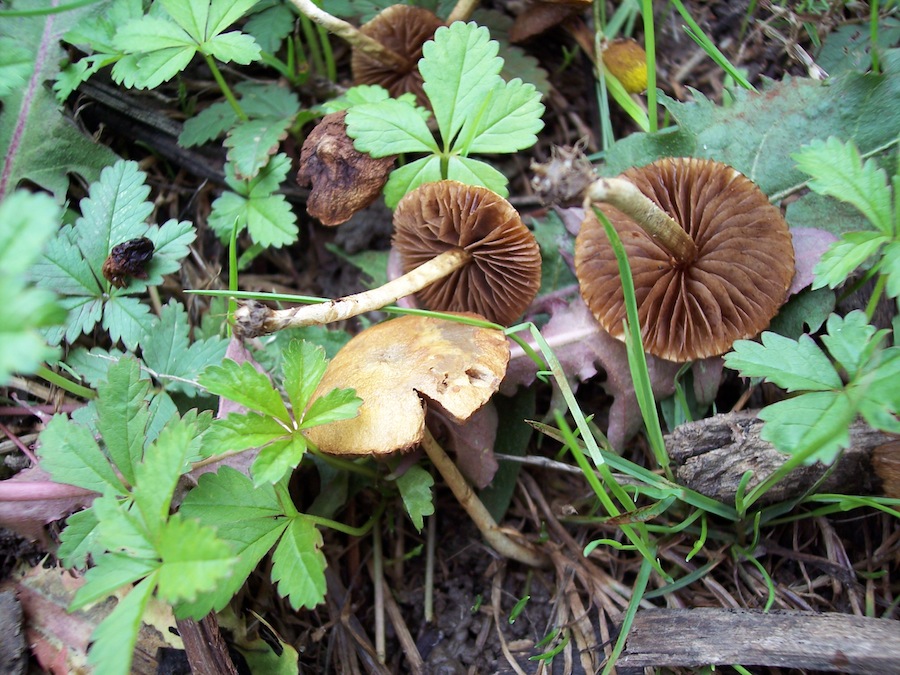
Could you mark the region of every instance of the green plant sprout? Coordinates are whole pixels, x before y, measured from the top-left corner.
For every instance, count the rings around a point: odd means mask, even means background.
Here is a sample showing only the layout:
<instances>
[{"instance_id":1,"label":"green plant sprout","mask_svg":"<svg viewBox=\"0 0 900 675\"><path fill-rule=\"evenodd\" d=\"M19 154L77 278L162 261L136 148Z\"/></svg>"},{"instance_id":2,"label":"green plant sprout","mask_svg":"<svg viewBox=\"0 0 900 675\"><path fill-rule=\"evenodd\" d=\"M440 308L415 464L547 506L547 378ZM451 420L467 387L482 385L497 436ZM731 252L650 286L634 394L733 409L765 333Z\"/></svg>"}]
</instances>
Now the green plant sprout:
<instances>
[{"instance_id":1,"label":"green plant sprout","mask_svg":"<svg viewBox=\"0 0 900 675\"><path fill-rule=\"evenodd\" d=\"M351 106L346 119L348 135L353 137L355 149L377 157L399 154L427 154L393 171L384 189L386 203L392 207L408 192L423 183L449 179L489 188L504 197L508 195L506 177L486 162L469 157L474 153L488 154L511 153L534 145L543 124L540 118L544 109L536 88L516 78L506 83L499 74L504 60L498 56L498 43L490 39L487 29L472 23L458 22L437 30L432 40L425 43L419 69L424 79L424 89L433 109L440 137L440 144L428 126L424 112L405 101L394 99Z\"/></svg>"}]
</instances>

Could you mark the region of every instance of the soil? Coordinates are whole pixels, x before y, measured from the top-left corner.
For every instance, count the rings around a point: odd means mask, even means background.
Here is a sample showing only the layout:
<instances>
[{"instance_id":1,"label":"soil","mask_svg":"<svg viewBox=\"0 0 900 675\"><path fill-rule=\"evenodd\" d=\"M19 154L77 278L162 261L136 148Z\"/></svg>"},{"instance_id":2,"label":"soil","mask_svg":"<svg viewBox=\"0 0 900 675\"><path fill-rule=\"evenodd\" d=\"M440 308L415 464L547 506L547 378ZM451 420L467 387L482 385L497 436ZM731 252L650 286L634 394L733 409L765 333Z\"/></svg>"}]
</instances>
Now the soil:
<instances>
[{"instance_id":1,"label":"soil","mask_svg":"<svg viewBox=\"0 0 900 675\"><path fill-rule=\"evenodd\" d=\"M295 612L273 592L265 563L231 604L238 616L272 645L279 638L299 651L302 673L419 672L447 675L470 673L596 673L616 635L642 562L637 553L604 545L585 558L584 547L595 538L623 538L618 527L583 523L595 506L585 479L554 464L524 467L502 526L531 540L546 539L552 565L536 570L501 558L487 547L451 494L443 488L436 489L435 558L428 562L426 533L413 530L399 503L391 504L379 526L385 558L386 601L378 607L372 576L372 536L356 539L328 532L324 550L329 562L329 600L314 610ZM761 532L760 540L742 542L746 556L738 561L725 550L707 552L688 563L697 534L689 529L664 539L657 557L679 577L706 566L695 582L646 602L646 606L763 608L769 594L762 568L776 585L776 608L898 618L896 597L900 555L900 525L879 510L859 510L785 522ZM831 2L825 14L803 16L760 3L693 0L684 4L731 61L747 69L750 82L807 74L807 68L791 56L787 46L813 47L802 23L811 21L824 34L842 21L859 20L854 8ZM359 270L328 251L327 245L336 241L350 252L389 245L389 214L377 204L337 231L306 221L299 242L287 250L265 251L241 279L247 290L281 291L334 297L362 289ZM557 94L548 101L547 128L536 148L506 163L513 203L525 213L542 212L529 187L529 160L548 158L551 145L575 144L587 129L598 129L590 63L567 32L557 29L525 46L551 75ZM151 175L160 214L205 223L211 203L221 188L221 157L213 153L206 176L189 168L205 162L197 154L162 150L154 157L136 147L140 129L95 107L88 93L71 103L81 123L124 156L134 156ZM720 69L699 54L677 16L657 2L658 78L662 89L679 100L690 96L688 85L720 102L725 86ZM209 230L198 239L194 259L162 292L177 293L182 286L203 287L226 263L225 249ZM0 531L1 575L5 578L17 564L35 565L35 546ZM171 100L126 93L149 116L172 116ZM597 386L581 389L584 409L602 411L609 403ZM743 33L742 24L751 3L757 16L786 38L784 43L764 32L758 22ZM558 448L553 442L533 436L528 454L552 460ZM356 526L367 519L367 505L362 498L349 504L343 521ZM433 617L425 618L426 569L433 565ZM648 449L638 437L624 453L631 459L647 464ZM378 629L383 620L386 660L381 667L375 657ZM620 137L635 129L629 119L615 112L614 127ZM540 391L535 415L538 419L549 410L549 391ZM495 2L493 7L512 16L521 10L521 2ZM14 420L19 435L37 425L33 416ZM288 194L300 214L305 193L291 185ZM205 85L209 74L198 68L187 87ZM158 129L139 140L162 149ZM338 64L346 69L349 55L338 46ZM810 672L814 670L758 670L754 672ZM589 139L588 149L597 150L596 139Z\"/></svg>"}]
</instances>

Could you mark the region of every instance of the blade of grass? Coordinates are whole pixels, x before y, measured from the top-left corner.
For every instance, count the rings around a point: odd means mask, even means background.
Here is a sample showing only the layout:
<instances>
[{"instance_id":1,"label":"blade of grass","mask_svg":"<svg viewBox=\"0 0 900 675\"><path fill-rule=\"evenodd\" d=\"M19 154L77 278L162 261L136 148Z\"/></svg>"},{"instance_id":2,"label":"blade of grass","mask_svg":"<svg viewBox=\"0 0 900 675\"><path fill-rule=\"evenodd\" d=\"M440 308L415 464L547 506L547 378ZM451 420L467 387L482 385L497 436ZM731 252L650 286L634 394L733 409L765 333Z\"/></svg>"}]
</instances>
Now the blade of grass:
<instances>
[{"instance_id":1,"label":"blade of grass","mask_svg":"<svg viewBox=\"0 0 900 675\"><path fill-rule=\"evenodd\" d=\"M645 556L637 575L632 590L632 595L625 613L623 617L619 635L602 672L605 675L613 671L617 660L623 650L636 614L648 583L652 566Z\"/></svg>"},{"instance_id":2,"label":"blade of grass","mask_svg":"<svg viewBox=\"0 0 900 675\"><path fill-rule=\"evenodd\" d=\"M653 0L642 0L642 13L644 32L647 74L647 99L649 131L653 133L658 132L658 120L655 57L655 34L653 8Z\"/></svg>"}]
</instances>

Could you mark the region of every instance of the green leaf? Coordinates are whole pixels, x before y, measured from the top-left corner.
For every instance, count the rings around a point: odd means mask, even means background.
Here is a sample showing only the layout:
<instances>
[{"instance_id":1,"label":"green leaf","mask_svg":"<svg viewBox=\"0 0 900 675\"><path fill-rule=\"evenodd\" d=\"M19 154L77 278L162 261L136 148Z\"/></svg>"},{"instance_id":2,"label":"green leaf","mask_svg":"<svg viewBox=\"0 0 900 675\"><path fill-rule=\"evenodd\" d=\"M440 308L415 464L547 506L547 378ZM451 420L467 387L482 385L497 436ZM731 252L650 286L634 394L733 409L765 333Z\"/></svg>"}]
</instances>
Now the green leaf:
<instances>
[{"instance_id":1,"label":"green leaf","mask_svg":"<svg viewBox=\"0 0 900 675\"><path fill-rule=\"evenodd\" d=\"M420 185L429 182L435 182L442 179L440 163L440 157L435 154L416 160L394 170L391 174L383 190L386 204L390 208L394 208L403 196Z\"/></svg>"},{"instance_id":2,"label":"green leaf","mask_svg":"<svg viewBox=\"0 0 900 675\"><path fill-rule=\"evenodd\" d=\"M152 538L159 537L167 521L172 498L179 479L189 468L188 459L192 453L191 444L197 433L196 426L187 421L176 418L164 428L154 443L149 446L143 460L135 469L136 483L132 493L135 505L142 515L144 523Z\"/></svg>"},{"instance_id":3,"label":"green leaf","mask_svg":"<svg viewBox=\"0 0 900 675\"><path fill-rule=\"evenodd\" d=\"M95 499L92 505L98 520L97 534L99 543L108 551L123 554L135 559L154 561L158 558L154 543L150 538L150 533L131 499L121 499L108 494Z\"/></svg>"},{"instance_id":4,"label":"green leaf","mask_svg":"<svg viewBox=\"0 0 900 675\"><path fill-rule=\"evenodd\" d=\"M131 671L131 665L142 618L156 586L156 576L152 575L136 586L116 605L113 610L97 627L91 635L92 643L88 653L88 662L92 664L96 675L128 675Z\"/></svg>"},{"instance_id":5,"label":"green leaf","mask_svg":"<svg viewBox=\"0 0 900 675\"><path fill-rule=\"evenodd\" d=\"M151 225L144 236L150 239L154 244L154 254L146 270L149 277L145 280L132 280L126 290L130 293L142 292L147 286L162 284L163 276L181 270L181 262L190 252L190 246L196 238L197 234L195 227L189 222L170 219L161 226Z\"/></svg>"},{"instance_id":6,"label":"green leaf","mask_svg":"<svg viewBox=\"0 0 900 675\"><path fill-rule=\"evenodd\" d=\"M190 491L181 505L180 513L186 518L196 518L205 525L216 528L217 537L229 543L237 560L230 576L212 590L200 594L195 602L181 604L177 609L177 615L201 618L210 611L219 611L228 603L263 557L274 545L290 522L284 515L273 486L268 484L255 488L249 478L229 467L223 467L215 474L205 474L200 477L197 487Z\"/></svg>"},{"instance_id":7,"label":"green leaf","mask_svg":"<svg viewBox=\"0 0 900 675\"><path fill-rule=\"evenodd\" d=\"M224 143L228 150L227 159L233 165L235 174L243 179L250 179L256 176L262 168L266 166L271 158L287 135L288 128L292 122L292 118L271 119L267 118L244 122L232 127Z\"/></svg>"},{"instance_id":8,"label":"green leaf","mask_svg":"<svg viewBox=\"0 0 900 675\"><path fill-rule=\"evenodd\" d=\"M210 366L201 374L199 381L210 393L226 398L245 407L265 414L280 420L287 425L292 425L292 419L287 410L281 397L266 375L256 370L249 361L239 364L227 358L219 365Z\"/></svg>"},{"instance_id":9,"label":"green leaf","mask_svg":"<svg viewBox=\"0 0 900 675\"><path fill-rule=\"evenodd\" d=\"M808 393L770 405L760 411L759 418L765 421L760 437L770 442L781 451L793 454L812 452L806 460L807 464L819 461L829 465L833 461L838 451L849 446L849 426L856 416L857 408L844 392L829 391Z\"/></svg>"},{"instance_id":10,"label":"green leaf","mask_svg":"<svg viewBox=\"0 0 900 675\"><path fill-rule=\"evenodd\" d=\"M273 418L250 412L246 414L236 413L230 413L227 417L214 420L212 426L205 436L203 442L206 454L210 456L227 452L244 450L263 446L277 439L282 438L289 433L283 425Z\"/></svg>"},{"instance_id":11,"label":"green leaf","mask_svg":"<svg viewBox=\"0 0 900 675\"><path fill-rule=\"evenodd\" d=\"M150 312L149 306L140 302L137 298L125 296L113 296L108 299L103 308L102 326L109 334L113 342L121 340L128 350L135 351L144 338L150 334L154 326L155 318Z\"/></svg>"},{"instance_id":12,"label":"green leaf","mask_svg":"<svg viewBox=\"0 0 900 675\"><path fill-rule=\"evenodd\" d=\"M121 495L125 494L124 486L113 470L94 439L93 434L86 428L69 421L62 415L55 415L41 434L38 451L41 467L50 474L54 481L67 484L102 493L109 491Z\"/></svg>"},{"instance_id":13,"label":"green leaf","mask_svg":"<svg viewBox=\"0 0 900 675\"><path fill-rule=\"evenodd\" d=\"M60 534L60 545L56 554L66 568L73 569L84 569L87 565L88 556L95 558L105 552L105 547L100 546L97 529L98 522L95 512L91 507L67 516L65 527Z\"/></svg>"},{"instance_id":14,"label":"green leaf","mask_svg":"<svg viewBox=\"0 0 900 675\"><path fill-rule=\"evenodd\" d=\"M447 178L473 185L480 185L489 189L504 197L508 195L507 185L508 181L505 175L490 165L483 161L467 157L454 156L449 158L447 174Z\"/></svg>"},{"instance_id":15,"label":"green leaf","mask_svg":"<svg viewBox=\"0 0 900 675\"><path fill-rule=\"evenodd\" d=\"M420 533L424 525L424 516L434 515L434 507L432 489L435 481L429 472L417 465L413 465L408 468L406 472L397 478L396 482L409 517L416 528Z\"/></svg>"},{"instance_id":16,"label":"green leaf","mask_svg":"<svg viewBox=\"0 0 900 675\"><path fill-rule=\"evenodd\" d=\"M293 470L301 461L308 447L308 441L298 432L288 437L277 440L262 448L251 467L251 473L256 487L266 484L274 484L283 478L287 472Z\"/></svg>"},{"instance_id":17,"label":"green leaf","mask_svg":"<svg viewBox=\"0 0 900 675\"><path fill-rule=\"evenodd\" d=\"M253 37L236 31L218 35L205 42L201 47L200 51L224 63L235 63L243 65L247 65L260 59L260 49Z\"/></svg>"},{"instance_id":18,"label":"green leaf","mask_svg":"<svg viewBox=\"0 0 900 675\"><path fill-rule=\"evenodd\" d=\"M111 365L107 372L107 381L99 384L97 405L98 415L97 425L112 461L129 484L135 485L135 468L142 458L145 435L149 414L145 399L149 392L149 381L142 379L138 361L132 357L124 357L116 363Z\"/></svg>"},{"instance_id":19,"label":"green leaf","mask_svg":"<svg viewBox=\"0 0 900 675\"><path fill-rule=\"evenodd\" d=\"M503 80L499 76L504 61L498 56L499 44L491 40L488 30L473 23L456 22L447 27L440 27L435 33L434 38L423 45L423 57L418 66L424 81L423 87L431 103L442 138L446 144L456 136L468 117L476 112L490 91Z\"/></svg>"},{"instance_id":20,"label":"green leaf","mask_svg":"<svg viewBox=\"0 0 900 675\"><path fill-rule=\"evenodd\" d=\"M813 290L827 286L833 289L844 282L851 273L873 255L887 240L881 233L869 231L845 233L841 239L831 245L814 268L815 279L812 285Z\"/></svg>"},{"instance_id":21,"label":"green leaf","mask_svg":"<svg viewBox=\"0 0 900 675\"><path fill-rule=\"evenodd\" d=\"M822 336L822 340L834 360L844 369L851 380L855 378L864 364L869 360L879 340L872 340L876 335L876 328L868 323L865 313L859 310L855 310L843 317L833 314L829 317L826 324L827 335Z\"/></svg>"},{"instance_id":22,"label":"green leaf","mask_svg":"<svg viewBox=\"0 0 900 675\"><path fill-rule=\"evenodd\" d=\"M537 142L537 133L544 127L541 118L545 107L540 103L541 95L533 85L524 83L518 78L495 88L482 104L479 114L470 116L465 122L454 147L464 153L509 153L530 147Z\"/></svg>"},{"instance_id":23,"label":"green leaf","mask_svg":"<svg viewBox=\"0 0 900 675\"><path fill-rule=\"evenodd\" d=\"M85 583L77 591L72 602L69 607L69 611L75 611L87 605L107 597L127 584L133 583L153 573L159 567L159 561L139 559L118 553L106 553L95 559L94 564L85 574Z\"/></svg>"},{"instance_id":24,"label":"green leaf","mask_svg":"<svg viewBox=\"0 0 900 675\"><path fill-rule=\"evenodd\" d=\"M136 70L127 74L135 87L153 89L179 74L190 62L197 51L197 43L190 34L173 21L160 17L146 16L123 25L117 32L113 44L116 49L126 54L136 55ZM116 67L121 71L128 62L120 61ZM126 74L120 72L120 77Z\"/></svg>"},{"instance_id":25,"label":"green leaf","mask_svg":"<svg viewBox=\"0 0 900 675\"><path fill-rule=\"evenodd\" d=\"M353 389L334 389L324 395L316 398L304 415L300 428L304 429L336 421L348 419L355 417L362 402Z\"/></svg>"},{"instance_id":26,"label":"green leaf","mask_svg":"<svg viewBox=\"0 0 900 675\"><path fill-rule=\"evenodd\" d=\"M891 414L897 414L900 410L900 347L890 347L874 354L870 361L866 365L864 372L856 384L863 393L864 400L882 407Z\"/></svg>"},{"instance_id":27,"label":"green leaf","mask_svg":"<svg viewBox=\"0 0 900 675\"><path fill-rule=\"evenodd\" d=\"M271 54L278 51L284 39L292 32L295 19L295 15L287 5L278 4L264 8L257 12L253 13L243 26L243 30L254 37L261 49Z\"/></svg>"},{"instance_id":28,"label":"green leaf","mask_svg":"<svg viewBox=\"0 0 900 675\"><path fill-rule=\"evenodd\" d=\"M161 533L158 548L162 561L158 576L160 598L172 604L193 601L199 593L212 590L229 575L236 561L229 545L217 537L214 529L195 520L181 517L179 513L169 519Z\"/></svg>"},{"instance_id":29,"label":"green leaf","mask_svg":"<svg viewBox=\"0 0 900 675\"><path fill-rule=\"evenodd\" d=\"M361 152L365 152L375 157L382 157L403 153L441 152L433 135L421 113L413 105L394 99L388 99L375 103L364 103L351 107L346 115L347 134L355 140L354 147Z\"/></svg>"},{"instance_id":30,"label":"green leaf","mask_svg":"<svg viewBox=\"0 0 900 675\"><path fill-rule=\"evenodd\" d=\"M162 309L159 322L150 334L143 342L143 359L146 365L153 370L169 391L185 393L190 396L196 396L199 392L195 383L201 371L208 365L221 363L224 358L228 342L222 338L214 337L190 343L189 337L190 325L183 304L171 299Z\"/></svg>"},{"instance_id":31,"label":"green leaf","mask_svg":"<svg viewBox=\"0 0 900 675\"><path fill-rule=\"evenodd\" d=\"M886 275L886 283L885 290L889 298L895 298L900 296L900 241L893 241L886 246L882 252L881 267L881 274Z\"/></svg>"},{"instance_id":32,"label":"green leaf","mask_svg":"<svg viewBox=\"0 0 900 675\"><path fill-rule=\"evenodd\" d=\"M4 97L15 91L24 89L28 79L34 70L34 59L31 51L19 42L10 37L1 37L0 42L0 97Z\"/></svg>"},{"instance_id":33,"label":"green leaf","mask_svg":"<svg viewBox=\"0 0 900 675\"><path fill-rule=\"evenodd\" d=\"M853 142L843 143L833 136L824 141L815 140L793 156L799 168L810 175L809 187L816 192L830 196L853 205L883 234L890 237L893 231L890 190L888 186L886 173L871 159L863 163L858 150Z\"/></svg>"},{"instance_id":34,"label":"green leaf","mask_svg":"<svg viewBox=\"0 0 900 675\"><path fill-rule=\"evenodd\" d=\"M220 33L236 22L257 4L258 0L209 0L209 9L206 35L209 37ZM166 0L166 7L179 4L178 0Z\"/></svg>"},{"instance_id":35,"label":"green leaf","mask_svg":"<svg viewBox=\"0 0 900 675\"><path fill-rule=\"evenodd\" d=\"M326 370L327 364L324 349L313 343L304 341L292 340L283 352L282 370L284 378L284 387L291 405L295 419L299 420L308 406L314 392Z\"/></svg>"},{"instance_id":36,"label":"green leaf","mask_svg":"<svg viewBox=\"0 0 900 675\"><path fill-rule=\"evenodd\" d=\"M178 138L179 144L184 147L190 147L202 145L217 138L228 131L238 120L237 114L229 103L223 101L211 105L186 121Z\"/></svg>"},{"instance_id":37,"label":"green leaf","mask_svg":"<svg viewBox=\"0 0 900 675\"><path fill-rule=\"evenodd\" d=\"M14 192L0 203L0 274L12 276L22 275L40 257L42 248L49 238L58 231L61 214L60 209L47 194L33 194L23 190Z\"/></svg>"},{"instance_id":38,"label":"green leaf","mask_svg":"<svg viewBox=\"0 0 900 675\"><path fill-rule=\"evenodd\" d=\"M292 607L296 610L302 607L313 608L324 599L326 587L324 572L326 565L325 557L321 551L322 541L321 534L312 522L302 516L293 519L275 550L273 556L272 579L277 585L278 593L289 600Z\"/></svg>"},{"instance_id":39,"label":"green leaf","mask_svg":"<svg viewBox=\"0 0 900 675\"><path fill-rule=\"evenodd\" d=\"M744 377L763 377L787 391L808 390L826 391L842 388L842 382L828 358L808 335L802 335L798 342L766 330L762 335L762 344L747 340L739 340L734 343L732 352L725 355L725 365L739 371Z\"/></svg>"}]
</instances>

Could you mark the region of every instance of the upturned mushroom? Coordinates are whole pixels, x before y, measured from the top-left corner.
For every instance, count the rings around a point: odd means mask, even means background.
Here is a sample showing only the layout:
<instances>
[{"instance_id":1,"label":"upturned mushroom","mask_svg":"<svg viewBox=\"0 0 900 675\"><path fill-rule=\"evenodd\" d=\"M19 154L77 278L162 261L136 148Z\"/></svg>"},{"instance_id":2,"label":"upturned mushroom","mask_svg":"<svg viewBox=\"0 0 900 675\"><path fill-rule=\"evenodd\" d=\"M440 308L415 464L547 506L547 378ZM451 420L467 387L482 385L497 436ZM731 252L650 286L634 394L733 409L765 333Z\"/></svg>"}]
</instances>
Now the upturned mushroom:
<instances>
[{"instance_id":1,"label":"upturned mushroom","mask_svg":"<svg viewBox=\"0 0 900 675\"><path fill-rule=\"evenodd\" d=\"M515 541L502 531L454 464L426 427L426 409L435 408L457 423L463 424L492 397L504 376L509 358L508 342L501 331L425 316L405 316L378 324L361 332L343 347L330 363L312 399L335 388L353 388L362 401L357 417L310 428L305 433L320 451L328 454L381 456L422 447L489 544L505 556L535 566L545 566L547 558L527 543Z\"/></svg>"},{"instance_id":2,"label":"upturned mushroom","mask_svg":"<svg viewBox=\"0 0 900 675\"><path fill-rule=\"evenodd\" d=\"M416 294L426 308L441 311L474 311L492 321L507 325L516 319L529 305L539 289L541 268L540 252L536 240L510 203L489 189L448 180L420 185L400 201L394 215L394 245L400 257L405 274L376 289L321 304L282 310L259 310L258 306L244 304L235 314L236 329L247 338L283 329L334 322L379 309L405 296Z\"/></svg>"},{"instance_id":3,"label":"upturned mushroom","mask_svg":"<svg viewBox=\"0 0 900 675\"><path fill-rule=\"evenodd\" d=\"M752 337L765 329L785 300L795 268L790 231L780 211L755 184L732 167L711 160L692 158L666 158L644 167L627 169L619 178L598 179L587 185L585 203L603 202L599 206L620 236L632 269L644 348L649 353L668 360L682 362L718 355L728 350L735 340ZM589 208L576 242L575 265L583 297L602 327L616 338L624 339L625 305L617 262L602 224Z\"/></svg>"}]
</instances>

